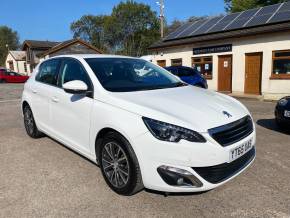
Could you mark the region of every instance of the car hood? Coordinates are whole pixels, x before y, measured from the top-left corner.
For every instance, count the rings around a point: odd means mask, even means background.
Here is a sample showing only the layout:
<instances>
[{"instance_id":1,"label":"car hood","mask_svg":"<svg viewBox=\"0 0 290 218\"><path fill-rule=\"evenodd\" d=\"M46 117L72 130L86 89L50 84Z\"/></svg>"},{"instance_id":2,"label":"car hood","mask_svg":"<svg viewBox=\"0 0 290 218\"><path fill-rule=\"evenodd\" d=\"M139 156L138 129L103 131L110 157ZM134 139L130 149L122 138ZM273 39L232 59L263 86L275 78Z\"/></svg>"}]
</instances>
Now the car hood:
<instances>
[{"instance_id":1,"label":"car hood","mask_svg":"<svg viewBox=\"0 0 290 218\"><path fill-rule=\"evenodd\" d=\"M248 110L239 102L233 98L219 93L191 86L165 89L145 91L118 93L111 93L107 103L142 116L177 125L195 130L201 132L207 132L208 129L223 125L237 120L249 114Z\"/></svg>"}]
</instances>

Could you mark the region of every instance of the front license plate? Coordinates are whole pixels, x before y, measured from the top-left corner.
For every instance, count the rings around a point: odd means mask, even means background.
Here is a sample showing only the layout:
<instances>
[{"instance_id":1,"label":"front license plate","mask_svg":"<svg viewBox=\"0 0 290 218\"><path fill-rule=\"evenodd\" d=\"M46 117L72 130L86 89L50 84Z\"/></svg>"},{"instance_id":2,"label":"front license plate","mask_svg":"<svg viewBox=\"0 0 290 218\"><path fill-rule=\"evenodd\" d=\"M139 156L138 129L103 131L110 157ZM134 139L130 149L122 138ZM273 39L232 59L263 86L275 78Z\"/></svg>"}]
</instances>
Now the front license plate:
<instances>
[{"instance_id":1,"label":"front license plate","mask_svg":"<svg viewBox=\"0 0 290 218\"><path fill-rule=\"evenodd\" d=\"M242 156L250 150L253 146L252 142L253 140L254 139L250 139L250 140L231 150L230 151L230 162L231 162L237 159Z\"/></svg>"},{"instance_id":2,"label":"front license plate","mask_svg":"<svg viewBox=\"0 0 290 218\"><path fill-rule=\"evenodd\" d=\"M290 111L285 110L284 112L284 116L290 118Z\"/></svg>"}]
</instances>

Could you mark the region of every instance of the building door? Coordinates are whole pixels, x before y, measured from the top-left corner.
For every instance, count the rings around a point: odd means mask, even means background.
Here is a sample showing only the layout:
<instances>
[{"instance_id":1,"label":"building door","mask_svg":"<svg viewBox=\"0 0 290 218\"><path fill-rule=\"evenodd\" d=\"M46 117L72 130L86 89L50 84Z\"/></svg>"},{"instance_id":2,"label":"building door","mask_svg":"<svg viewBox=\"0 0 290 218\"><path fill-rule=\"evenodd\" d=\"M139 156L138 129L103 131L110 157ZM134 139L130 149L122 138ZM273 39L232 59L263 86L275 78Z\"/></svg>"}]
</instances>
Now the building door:
<instances>
[{"instance_id":1,"label":"building door","mask_svg":"<svg viewBox=\"0 0 290 218\"><path fill-rule=\"evenodd\" d=\"M160 67L166 67L166 60L158 60L157 63Z\"/></svg>"},{"instance_id":2,"label":"building door","mask_svg":"<svg viewBox=\"0 0 290 218\"><path fill-rule=\"evenodd\" d=\"M9 65L9 69L12 71L14 71L14 66L13 61L9 61L8 63Z\"/></svg>"},{"instance_id":3,"label":"building door","mask_svg":"<svg viewBox=\"0 0 290 218\"><path fill-rule=\"evenodd\" d=\"M253 94L260 95L261 93L261 82L262 62L262 53L252 53L250 54L246 54L246 61L245 66L246 64L245 75L245 88L244 92L247 94Z\"/></svg>"},{"instance_id":4,"label":"building door","mask_svg":"<svg viewBox=\"0 0 290 218\"><path fill-rule=\"evenodd\" d=\"M218 59L218 91L223 92L229 93L232 92L232 55L228 55L224 56L219 56Z\"/></svg>"}]
</instances>

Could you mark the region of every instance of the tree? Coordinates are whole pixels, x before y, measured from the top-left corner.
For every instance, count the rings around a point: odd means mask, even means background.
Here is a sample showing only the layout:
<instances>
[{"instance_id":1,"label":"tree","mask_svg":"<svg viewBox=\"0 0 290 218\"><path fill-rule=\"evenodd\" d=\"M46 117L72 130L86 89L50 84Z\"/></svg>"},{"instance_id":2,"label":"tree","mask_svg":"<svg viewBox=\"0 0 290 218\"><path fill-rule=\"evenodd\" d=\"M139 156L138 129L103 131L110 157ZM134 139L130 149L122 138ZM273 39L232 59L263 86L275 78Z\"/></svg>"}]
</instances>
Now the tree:
<instances>
[{"instance_id":1,"label":"tree","mask_svg":"<svg viewBox=\"0 0 290 218\"><path fill-rule=\"evenodd\" d=\"M149 6L144 4L133 1L128 1L126 2L122 2L117 5L113 9L111 16L106 21L105 27L106 37L113 53L122 54L132 56L139 56L147 54L147 48L154 42L160 38L159 33L159 21L156 13L151 10Z\"/></svg>"},{"instance_id":2,"label":"tree","mask_svg":"<svg viewBox=\"0 0 290 218\"><path fill-rule=\"evenodd\" d=\"M74 35L74 37L79 37L99 48L111 53L133 56L139 56L147 54L147 47L160 38L159 33L159 21L156 13L152 11L148 5L147 5L130 0L131 1L122 2L113 8L111 15L105 16L101 16L85 15L78 20L72 23L70 28Z\"/></svg>"},{"instance_id":3,"label":"tree","mask_svg":"<svg viewBox=\"0 0 290 218\"><path fill-rule=\"evenodd\" d=\"M5 60L8 53L8 49L9 48L9 50L15 50L19 48L19 40L18 33L10 28L6 26L0 26L0 67L1 65L4 66L5 64ZM7 49L7 44L8 46L8 48Z\"/></svg>"},{"instance_id":4,"label":"tree","mask_svg":"<svg viewBox=\"0 0 290 218\"><path fill-rule=\"evenodd\" d=\"M279 3L288 1L286 0L224 0L225 2L225 8L227 12L232 12L232 13L246 10L258 7L262 7L265 6Z\"/></svg>"},{"instance_id":5,"label":"tree","mask_svg":"<svg viewBox=\"0 0 290 218\"><path fill-rule=\"evenodd\" d=\"M76 38L80 38L88 42L98 48L104 51L108 50L107 49L105 38L104 28L105 20L109 17L101 15L99 16L89 15L85 15L75 22L71 24L70 28L73 33L73 37Z\"/></svg>"}]
</instances>

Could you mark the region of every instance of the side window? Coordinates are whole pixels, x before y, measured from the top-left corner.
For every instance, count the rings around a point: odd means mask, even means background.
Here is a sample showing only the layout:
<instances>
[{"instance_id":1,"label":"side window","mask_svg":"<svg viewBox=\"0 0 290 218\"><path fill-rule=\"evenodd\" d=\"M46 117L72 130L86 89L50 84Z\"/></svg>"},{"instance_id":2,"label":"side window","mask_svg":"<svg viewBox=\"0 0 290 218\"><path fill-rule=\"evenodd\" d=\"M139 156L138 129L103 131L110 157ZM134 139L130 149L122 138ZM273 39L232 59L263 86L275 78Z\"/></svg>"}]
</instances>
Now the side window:
<instances>
[{"instance_id":1,"label":"side window","mask_svg":"<svg viewBox=\"0 0 290 218\"><path fill-rule=\"evenodd\" d=\"M169 71L173 74L177 76L178 76L178 70L175 68L169 68L168 71Z\"/></svg>"},{"instance_id":2,"label":"side window","mask_svg":"<svg viewBox=\"0 0 290 218\"><path fill-rule=\"evenodd\" d=\"M193 69L183 68L179 68L178 73L180 77L194 76L195 74L194 70Z\"/></svg>"},{"instance_id":3,"label":"side window","mask_svg":"<svg viewBox=\"0 0 290 218\"><path fill-rule=\"evenodd\" d=\"M174 68L170 68L170 72L174 74L176 76L178 76L178 69L173 67Z\"/></svg>"},{"instance_id":4,"label":"side window","mask_svg":"<svg viewBox=\"0 0 290 218\"><path fill-rule=\"evenodd\" d=\"M59 69L60 61L59 59L52 59L41 64L39 71L36 77L36 81L37 81L52 85L57 85L58 69Z\"/></svg>"},{"instance_id":5,"label":"side window","mask_svg":"<svg viewBox=\"0 0 290 218\"><path fill-rule=\"evenodd\" d=\"M77 61L73 59L65 59L63 62L63 64L61 70L61 75L59 78L59 85L62 87L63 84L74 80L80 80L87 84L89 90L93 89L92 88L91 82L89 77L84 69L81 64Z\"/></svg>"}]
</instances>

